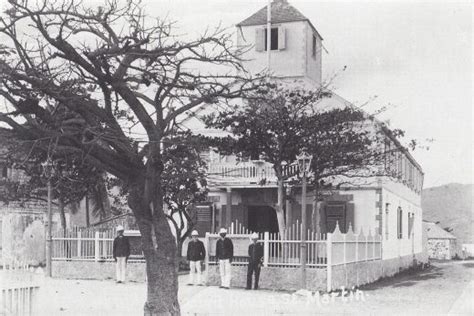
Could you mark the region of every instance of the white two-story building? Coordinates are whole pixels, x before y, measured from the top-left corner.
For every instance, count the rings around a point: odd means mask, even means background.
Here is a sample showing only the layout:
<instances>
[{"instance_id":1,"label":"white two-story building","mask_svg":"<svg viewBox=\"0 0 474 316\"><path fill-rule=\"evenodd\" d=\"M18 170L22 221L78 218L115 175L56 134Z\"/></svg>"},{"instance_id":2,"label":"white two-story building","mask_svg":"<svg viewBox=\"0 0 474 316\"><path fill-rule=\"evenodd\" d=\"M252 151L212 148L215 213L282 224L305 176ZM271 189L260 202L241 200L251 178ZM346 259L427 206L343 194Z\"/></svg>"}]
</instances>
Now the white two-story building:
<instances>
[{"instance_id":1,"label":"white two-story building","mask_svg":"<svg viewBox=\"0 0 474 316\"><path fill-rule=\"evenodd\" d=\"M343 232L347 231L349 223L357 234L362 229L365 233L378 234L382 237L382 259L401 259L406 258L407 262L422 254L422 211L420 201L424 172L408 151L401 150L393 152L385 167L394 177L375 178L370 183L344 186L338 192L326 192L317 215L313 196L310 191L306 202L307 206L308 226L322 233L332 232L337 221ZM246 69L255 74L268 69L269 64L273 78L309 88L317 88L322 82L322 65L323 39L310 20L285 0L274 0L271 5L271 33L270 48L267 47L267 8L265 7L236 25L238 45L251 47L244 57ZM208 204L198 206L197 227L199 231L216 231L220 227L228 227L233 223L239 223L250 230L260 232L278 232L278 226L275 208L277 201L277 190L276 179L271 165L265 162L237 161L235 157L225 156L211 150L205 155L208 162L210 191ZM301 219L301 189L296 185L288 194L285 206L285 216L288 227ZM322 101L319 106L340 107L351 106L350 102L333 93L333 96ZM397 141L387 135L386 150L401 146ZM266 179L265 185L260 184L262 177ZM267 49L271 50L268 58ZM218 131L206 131L212 133Z\"/></svg>"}]
</instances>

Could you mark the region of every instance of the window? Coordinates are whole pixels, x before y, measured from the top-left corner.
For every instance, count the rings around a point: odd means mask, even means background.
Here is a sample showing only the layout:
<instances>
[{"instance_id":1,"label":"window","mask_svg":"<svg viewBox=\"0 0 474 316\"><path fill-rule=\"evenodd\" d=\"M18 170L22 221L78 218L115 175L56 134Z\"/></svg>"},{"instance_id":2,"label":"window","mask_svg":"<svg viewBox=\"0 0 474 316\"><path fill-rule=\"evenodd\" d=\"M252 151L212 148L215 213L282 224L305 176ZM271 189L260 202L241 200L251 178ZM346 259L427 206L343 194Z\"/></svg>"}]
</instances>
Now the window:
<instances>
[{"instance_id":1,"label":"window","mask_svg":"<svg viewBox=\"0 0 474 316\"><path fill-rule=\"evenodd\" d=\"M339 203L331 203L326 206L326 223L327 231L332 233L336 227L336 223L338 223L341 232L345 232L346 230L345 224L346 220L345 204Z\"/></svg>"},{"instance_id":2,"label":"window","mask_svg":"<svg viewBox=\"0 0 474 316\"><path fill-rule=\"evenodd\" d=\"M315 35L313 35L312 38L312 56L315 57L316 57L317 49L317 40Z\"/></svg>"},{"instance_id":3,"label":"window","mask_svg":"<svg viewBox=\"0 0 474 316\"><path fill-rule=\"evenodd\" d=\"M411 237L413 231L414 217L414 213L408 213L408 238L412 238Z\"/></svg>"},{"instance_id":4,"label":"window","mask_svg":"<svg viewBox=\"0 0 474 316\"><path fill-rule=\"evenodd\" d=\"M278 28L271 28L271 33L270 44L271 50L278 50ZM267 49L267 29L265 29L265 42L264 46L265 48L265 52Z\"/></svg>"},{"instance_id":5,"label":"window","mask_svg":"<svg viewBox=\"0 0 474 316\"><path fill-rule=\"evenodd\" d=\"M400 207L398 207L397 212L397 237L398 239L402 239L403 237L403 215L402 208Z\"/></svg>"},{"instance_id":6,"label":"window","mask_svg":"<svg viewBox=\"0 0 474 316\"><path fill-rule=\"evenodd\" d=\"M270 50L281 50L285 49L286 41L286 33L285 28L281 27L275 27L271 28L270 39ZM267 28L256 28L256 39L255 43L256 51L267 51Z\"/></svg>"}]
</instances>

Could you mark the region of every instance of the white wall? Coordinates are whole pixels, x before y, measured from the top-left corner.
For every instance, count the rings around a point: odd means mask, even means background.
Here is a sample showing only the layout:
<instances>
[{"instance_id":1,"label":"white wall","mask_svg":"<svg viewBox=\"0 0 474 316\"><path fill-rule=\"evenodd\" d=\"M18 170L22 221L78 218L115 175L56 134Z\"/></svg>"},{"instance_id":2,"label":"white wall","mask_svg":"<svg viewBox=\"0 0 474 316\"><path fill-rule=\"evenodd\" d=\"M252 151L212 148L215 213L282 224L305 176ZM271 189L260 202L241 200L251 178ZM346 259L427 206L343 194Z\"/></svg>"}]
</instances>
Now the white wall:
<instances>
[{"instance_id":1,"label":"white wall","mask_svg":"<svg viewBox=\"0 0 474 316\"><path fill-rule=\"evenodd\" d=\"M286 30L286 47L282 50L271 50L271 70L274 75L278 77L304 78L311 82L312 86L320 83L321 71L321 54L320 49L315 59L311 55L311 46L312 40L308 42L312 35L313 30L306 21L293 22L277 24L272 24L272 27L284 27ZM245 68L254 74L263 71L267 68L267 51L257 51L255 47L256 35L256 30L266 28L265 24L255 26L242 26L237 29L237 46L252 46L244 56L245 61L244 64ZM321 46L320 40L318 36L319 46Z\"/></svg>"},{"instance_id":2,"label":"white wall","mask_svg":"<svg viewBox=\"0 0 474 316\"><path fill-rule=\"evenodd\" d=\"M353 194L354 199L353 202L355 206L354 213L354 232L358 234L362 228L364 234L368 234L370 229L371 234L374 235L378 226L377 221L375 220L377 212L376 203L377 199L376 190L372 189L373 190L351 190L346 193Z\"/></svg>"},{"instance_id":3,"label":"white wall","mask_svg":"<svg viewBox=\"0 0 474 316\"><path fill-rule=\"evenodd\" d=\"M413 192L401 184L393 184L383 188L382 193L383 200L382 207L382 229L383 251L383 258L386 259L409 255L422 252L422 213L420 196L416 197L416 194L407 192ZM397 210L400 206L403 212L402 225L402 238L398 240L397 231ZM412 236L408 237L408 212L414 213L414 219ZM389 203L388 208L388 215L386 212L387 203ZM388 226L388 235L386 234Z\"/></svg>"}]
</instances>

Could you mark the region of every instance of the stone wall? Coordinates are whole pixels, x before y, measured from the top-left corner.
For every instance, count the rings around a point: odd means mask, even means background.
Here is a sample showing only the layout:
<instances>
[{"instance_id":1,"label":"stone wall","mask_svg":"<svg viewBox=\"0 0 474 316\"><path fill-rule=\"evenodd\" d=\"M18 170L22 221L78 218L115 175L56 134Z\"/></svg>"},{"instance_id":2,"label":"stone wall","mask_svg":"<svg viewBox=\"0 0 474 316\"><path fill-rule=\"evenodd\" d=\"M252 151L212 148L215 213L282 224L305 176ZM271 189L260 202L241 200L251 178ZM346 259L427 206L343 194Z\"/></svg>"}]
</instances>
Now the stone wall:
<instances>
[{"instance_id":1,"label":"stone wall","mask_svg":"<svg viewBox=\"0 0 474 316\"><path fill-rule=\"evenodd\" d=\"M445 239L429 239L427 245L428 250L429 258L433 259L444 260L450 260L454 256L456 252L455 245L455 240Z\"/></svg>"},{"instance_id":2,"label":"stone wall","mask_svg":"<svg viewBox=\"0 0 474 316\"><path fill-rule=\"evenodd\" d=\"M115 262L105 262L83 261L53 261L52 268L52 273L54 278L77 279L89 279L100 280L115 279ZM126 281L139 282L145 282L146 276L145 263L127 263L127 274Z\"/></svg>"},{"instance_id":3,"label":"stone wall","mask_svg":"<svg viewBox=\"0 0 474 316\"><path fill-rule=\"evenodd\" d=\"M301 270L297 268L262 267L260 275L259 287L263 289L278 290L297 290L301 289ZM326 269L322 268L323 269L306 269L306 282L308 290L317 291L321 291L326 289L326 278L327 274ZM231 287L246 287L247 270L247 266L232 266L232 270ZM220 285L220 278L218 265L210 265L208 273L208 285Z\"/></svg>"},{"instance_id":4,"label":"stone wall","mask_svg":"<svg viewBox=\"0 0 474 316\"><path fill-rule=\"evenodd\" d=\"M1 237L0 244L1 253L0 260L0 265L12 262L20 262L31 265L36 266L44 263L45 259L45 231L42 213L8 213L6 214L0 214Z\"/></svg>"},{"instance_id":5,"label":"stone wall","mask_svg":"<svg viewBox=\"0 0 474 316\"><path fill-rule=\"evenodd\" d=\"M423 253L418 253L414 259L412 255L391 259L352 263L345 265L332 266L332 289L340 289L344 286L347 289L374 282L382 278L389 277L409 268L415 264L427 262L427 256ZM264 289L281 290L297 290L301 289L301 273L299 268L262 267L259 286ZM327 271L325 268L317 269L306 269L307 289L313 291L327 291ZM247 266L233 266L231 287L246 287ZM220 285L220 279L219 270L217 265L210 265L208 273L208 285Z\"/></svg>"},{"instance_id":6,"label":"stone wall","mask_svg":"<svg viewBox=\"0 0 474 316\"><path fill-rule=\"evenodd\" d=\"M332 266L332 289L341 289L343 286L347 289L374 282L382 278L390 277L417 264L428 262L427 257L424 253L415 254L415 259L412 255L383 260L379 260L353 263L345 265Z\"/></svg>"}]
</instances>

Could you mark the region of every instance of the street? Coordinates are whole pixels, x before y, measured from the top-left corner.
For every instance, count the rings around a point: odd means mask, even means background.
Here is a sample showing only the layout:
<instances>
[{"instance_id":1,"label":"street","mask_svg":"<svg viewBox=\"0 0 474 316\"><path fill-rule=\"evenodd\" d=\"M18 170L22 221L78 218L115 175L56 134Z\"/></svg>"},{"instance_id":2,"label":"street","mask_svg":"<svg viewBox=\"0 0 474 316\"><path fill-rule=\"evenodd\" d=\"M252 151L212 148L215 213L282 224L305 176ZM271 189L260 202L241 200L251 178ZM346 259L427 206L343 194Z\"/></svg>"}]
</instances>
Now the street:
<instances>
[{"instance_id":1,"label":"street","mask_svg":"<svg viewBox=\"0 0 474 316\"><path fill-rule=\"evenodd\" d=\"M296 295L292 293L265 290L249 291L242 289L223 290L216 287L208 287L186 286L187 276L180 276L179 298L183 315L350 315L358 314L371 315L405 315L409 314L444 315L473 315L472 303L474 282L473 283L474 261L435 262L429 269L421 272L407 273L363 287L358 291L349 291L345 297L331 297L323 295ZM144 284L136 283L116 284L112 281L68 280L46 280L39 294L39 315L141 315L146 292Z\"/></svg>"}]
</instances>

